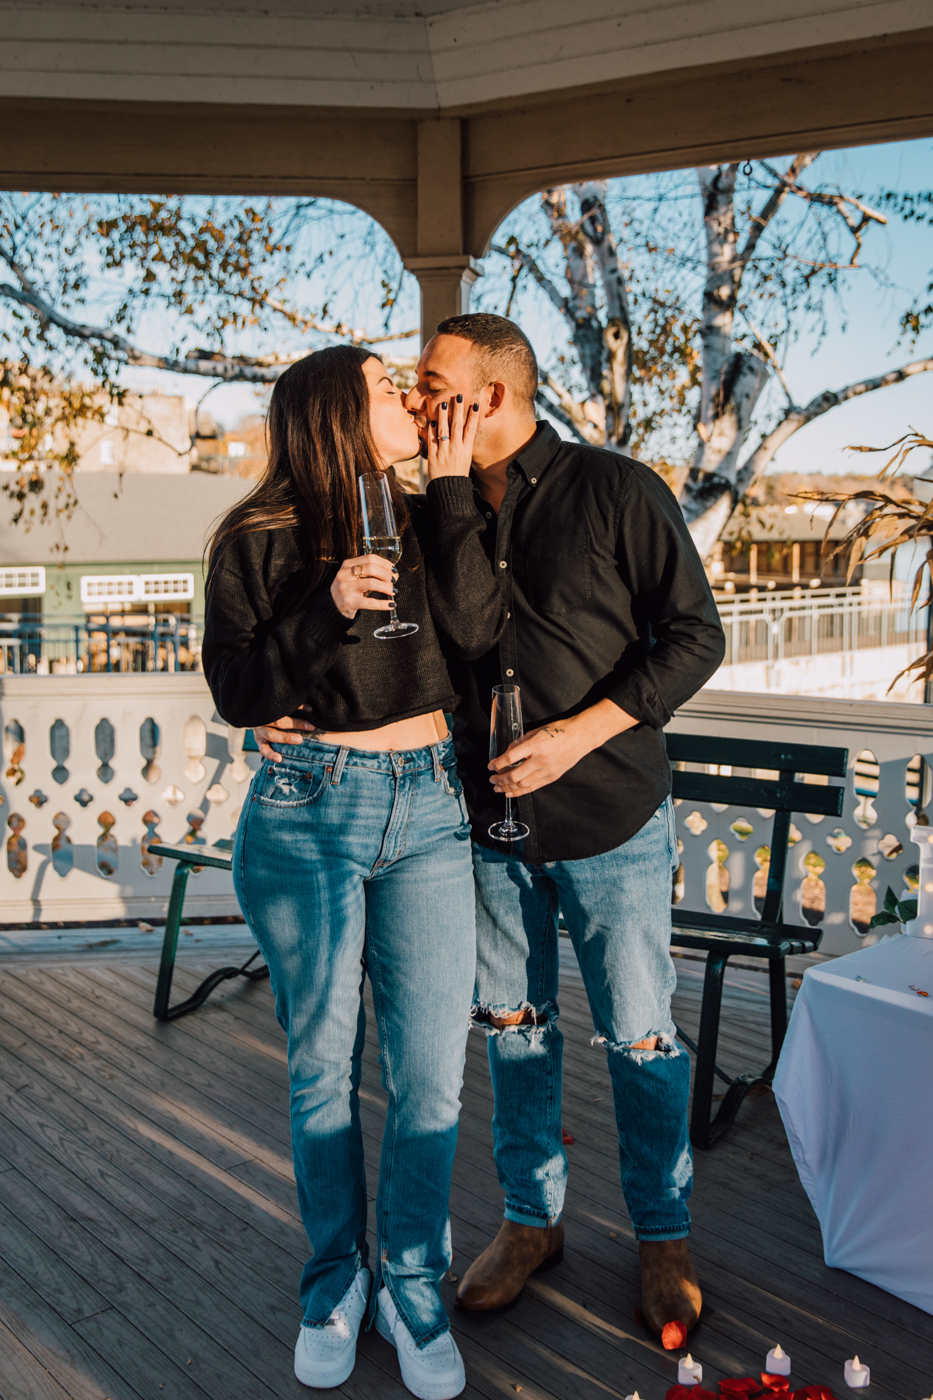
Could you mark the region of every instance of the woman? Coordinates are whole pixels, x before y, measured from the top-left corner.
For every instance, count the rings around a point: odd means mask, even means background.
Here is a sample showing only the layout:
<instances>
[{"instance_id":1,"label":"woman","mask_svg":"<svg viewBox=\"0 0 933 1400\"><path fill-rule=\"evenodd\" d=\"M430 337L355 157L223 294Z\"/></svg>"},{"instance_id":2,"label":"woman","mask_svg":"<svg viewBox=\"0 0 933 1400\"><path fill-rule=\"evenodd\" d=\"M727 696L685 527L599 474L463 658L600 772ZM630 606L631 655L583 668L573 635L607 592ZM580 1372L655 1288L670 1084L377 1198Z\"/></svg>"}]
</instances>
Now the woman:
<instances>
[{"instance_id":1,"label":"woman","mask_svg":"<svg viewBox=\"0 0 933 1400\"><path fill-rule=\"evenodd\" d=\"M293 1152L300 1207L312 1248L299 1288L304 1315L295 1354L297 1378L320 1389L340 1385L352 1372L359 1329L366 1311L398 1352L404 1383L423 1400L445 1400L464 1389L464 1370L437 1287L451 1260L447 1211L475 957L473 885L468 824L444 713L456 705L443 654L476 657L495 644L505 619L499 589L479 542L482 525L468 476L477 412L457 401L429 429L427 496L404 497L389 467L419 452L418 426L381 362L363 349L336 347L317 352L288 368L274 386L268 421L270 464L257 489L225 518L212 541L203 654L206 675L220 714L235 727L254 726L300 709L316 728L277 763L264 762L254 778L237 830L233 873L239 902L270 968L279 1020L288 1033ZM362 996L364 971L371 982L388 1105L377 1200L378 1259L371 1280L366 1239L367 1206L359 1095L365 1020ZM397 571L382 557L359 554L358 473L387 472L404 547ZM419 624L413 636L382 641L372 635L396 590L400 620Z\"/></svg>"}]
</instances>

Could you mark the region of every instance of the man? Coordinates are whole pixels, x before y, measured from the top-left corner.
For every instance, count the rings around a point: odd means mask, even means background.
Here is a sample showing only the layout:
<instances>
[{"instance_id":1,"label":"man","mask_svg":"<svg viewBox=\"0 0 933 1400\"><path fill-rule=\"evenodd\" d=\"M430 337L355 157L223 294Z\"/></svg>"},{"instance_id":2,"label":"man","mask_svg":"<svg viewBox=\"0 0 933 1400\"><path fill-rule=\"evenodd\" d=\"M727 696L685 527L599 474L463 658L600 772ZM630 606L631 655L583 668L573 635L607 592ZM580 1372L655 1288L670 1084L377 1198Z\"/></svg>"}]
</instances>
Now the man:
<instances>
[{"instance_id":1,"label":"man","mask_svg":"<svg viewBox=\"0 0 933 1400\"><path fill-rule=\"evenodd\" d=\"M474 836L478 959L474 1018L485 1027L495 1097L494 1142L498 1174L505 1191L504 1222L495 1240L468 1269L457 1292L458 1306L473 1314L492 1313L514 1301L532 1273L560 1261L564 1243L562 1211L568 1169L561 1130L562 1035L558 1027L558 909L576 950L599 1042L606 1046L619 1136L623 1191L639 1242L644 1320L659 1334L669 1320L694 1325L703 1302L687 1246L692 1160L687 1130L689 1056L675 1041L669 1001L676 979L669 951L671 879L677 856L663 725L717 669L724 652L723 634L708 583L675 499L658 475L627 457L562 441L550 425L535 421L538 367L527 337L506 318L479 313L445 320L424 349L406 406L431 424L446 422L447 405L457 394L479 406L472 467L478 509L486 516L485 549L505 595L509 618L497 649L452 673L464 700L454 719L454 737ZM518 684L528 733L503 755L487 763L491 686ZM520 843L497 843L488 831L503 815L503 795L511 795L530 834Z\"/></svg>"}]
</instances>

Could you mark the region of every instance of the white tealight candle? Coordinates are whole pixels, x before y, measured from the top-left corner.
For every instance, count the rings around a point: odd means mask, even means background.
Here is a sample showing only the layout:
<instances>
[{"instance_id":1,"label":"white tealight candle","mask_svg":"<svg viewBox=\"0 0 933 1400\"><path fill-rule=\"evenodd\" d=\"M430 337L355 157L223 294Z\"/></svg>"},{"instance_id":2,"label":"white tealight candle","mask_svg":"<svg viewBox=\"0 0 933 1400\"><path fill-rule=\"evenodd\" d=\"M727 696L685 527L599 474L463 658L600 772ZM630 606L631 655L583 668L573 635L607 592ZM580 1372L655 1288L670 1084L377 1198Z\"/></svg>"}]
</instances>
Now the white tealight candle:
<instances>
[{"instance_id":1,"label":"white tealight candle","mask_svg":"<svg viewBox=\"0 0 933 1400\"><path fill-rule=\"evenodd\" d=\"M791 1375L791 1360L778 1343L773 1349L768 1352L765 1365L766 1374L786 1376Z\"/></svg>"},{"instance_id":2,"label":"white tealight candle","mask_svg":"<svg viewBox=\"0 0 933 1400\"><path fill-rule=\"evenodd\" d=\"M870 1382L870 1369L859 1361L857 1355L853 1359L844 1361L844 1377L846 1385L851 1388L860 1388L867 1387Z\"/></svg>"},{"instance_id":3,"label":"white tealight candle","mask_svg":"<svg viewBox=\"0 0 933 1400\"><path fill-rule=\"evenodd\" d=\"M638 1394L637 1389L632 1395L625 1397L625 1400L640 1400L639 1394Z\"/></svg>"},{"instance_id":4,"label":"white tealight candle","mask_svg":"<svg viewBox=\"0 0 933 1400\"><path fill-rule=\"evenodd\" d=\"M691 1386L702 1382L703 1374L702 1364L694 1360L689 1353L686 1357L680 1358L678 1365L678 1383L684 1385Z\"/></svg>"}]
</instances>

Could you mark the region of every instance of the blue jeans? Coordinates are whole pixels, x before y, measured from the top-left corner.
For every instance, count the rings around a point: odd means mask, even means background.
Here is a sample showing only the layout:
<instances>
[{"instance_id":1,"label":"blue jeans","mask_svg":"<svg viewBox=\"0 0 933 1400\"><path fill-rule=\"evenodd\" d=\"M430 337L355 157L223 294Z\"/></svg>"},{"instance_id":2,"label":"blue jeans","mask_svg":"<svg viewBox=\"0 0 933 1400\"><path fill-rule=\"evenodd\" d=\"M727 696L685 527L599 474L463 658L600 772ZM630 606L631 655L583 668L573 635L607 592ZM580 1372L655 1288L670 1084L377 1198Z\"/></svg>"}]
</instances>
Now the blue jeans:
<instances>
[{"instance_id":1,"label":"blue jeans","mask_svg":"<svg viewBox=\"0 0 933 1400\"><path fill-rule=\"evenodd\" d=\"M606 1046L619 1139L622 1187L638 1240L674 1240L689 1234L692 1156L687 1129L689 1055L675 1043L669 1003L677 979L671 958L671 877L677 861L673 808L669 798L633 838L611 851L586 859L530 865L508 852L473 845L477 895L477 981L473 1016L486 1023L488 1054L495 1098L494 1143L498 1175L505 1192L505 1219L543 1228L561 1217L568 1169L561 1131L562 1034L558 1027L558 909L563 914L579 963L596 1032L593 1043ZM536 1022L495 1029L487 1019L532 1010ZM632 1049L635 1043L657 1036L656 1050Z\"/></svg>"},{"instance_id":2,"label":"blue jeans","mask_svg":"<svg viewBox=\"0 0 933 1400\"><path fill-rule=\"evenodd\" d=\"M305 1325L321 1328L367 1258L367 1202L359 1095L365 1027L363 975L370 976L388 1104L376 1207L378 1250L371 1313L379 1287L386 1286L417 1344L424 1345L450 1327L437 1287L451 1261L448 1201L475 968L474 897L468 823L450 741L398 753L368 753L307 739L277 763L264 762L254 777L237 832L233 873L239 902L270 969L278 1019L288 1035L292 1144L300 1211L313 1250L299 1285Z\"/></svg>"}]
</instances>

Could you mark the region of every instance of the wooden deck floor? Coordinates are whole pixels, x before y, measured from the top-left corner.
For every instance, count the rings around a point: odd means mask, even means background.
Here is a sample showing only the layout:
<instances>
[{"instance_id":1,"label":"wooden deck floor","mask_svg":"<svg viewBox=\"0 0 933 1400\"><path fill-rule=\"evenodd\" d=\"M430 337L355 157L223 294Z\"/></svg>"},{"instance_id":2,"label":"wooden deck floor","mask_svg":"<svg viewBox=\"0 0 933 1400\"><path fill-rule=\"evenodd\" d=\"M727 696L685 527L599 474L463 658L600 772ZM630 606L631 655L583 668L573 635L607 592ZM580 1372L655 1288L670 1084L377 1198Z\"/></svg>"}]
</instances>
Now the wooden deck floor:
<instances>
[{"instance_id":1,"label":"wooden deck floor","mask_svg":"<svg viewBox=\"0 0 933 1400\"><path fill-rule=\"evenodd\" d=\"M297 1283L305 1249L291 1174L283 1036L274 1021L269 985L229 984L199 1012L167 1027L152 1021L153 959L96 955L81 962L42 959L0 965L0 1393L4 1400L264 1400L308 1394L292 1376ZM735 1129L710 1153L697 1155L692 1248L705 1290L706 1315L690 1342L710 1381L760 1372L767 1349L778 1339L793 1356L795 1385L821 1381L843 1397L842 1360L857 1353L871 1365L875 1400L918 1400L933 1389L933 1318L822 1262L819 1228L797 1179L773 1099L767 1094L746 1106ZM676 1362L636 1323L638 1256L618 1186L618 1162L604 1054L589 1047L591 1028L579 980L568 966L561 1000L566 1041L565 1126L573 1133L565 1263L533 1284L512 1312L483 1323L451 1314L466 1363L470 1398L523 1395L523 1400L625 1397L637 1388L644 1400L660 1400L676 1379ZM471 1035L451 1211L457 1275L496 1232L502 1208L491 1152L489 1084L482 1037ZM743 974L728 990L723 1062L736 1068L763 1059L767 1000L763 979ZM358 1400L403 1400L394 1352L374 1333L362 1339L357 1369L340 1393ZM364 1120L373 1190L384 1102L372 1044L364 1077ZM688 1033L698 1017L699 967L682 962L676 1014ZM209 966L200 948L176 976L178 995L190 988ZM448 1305L456 1285L444 1283Z\"/></svg>"}]
</instances>

